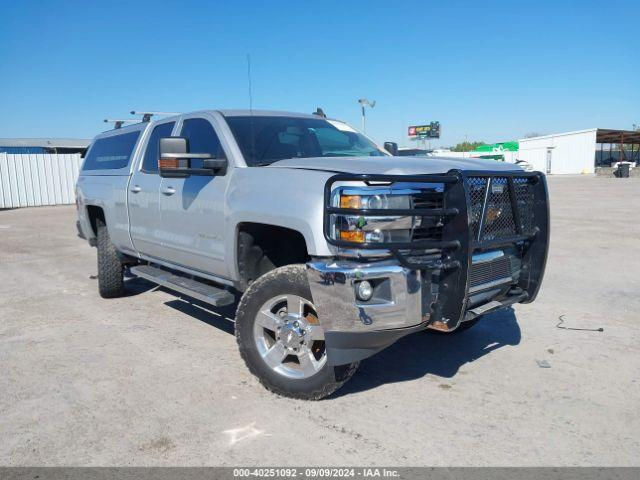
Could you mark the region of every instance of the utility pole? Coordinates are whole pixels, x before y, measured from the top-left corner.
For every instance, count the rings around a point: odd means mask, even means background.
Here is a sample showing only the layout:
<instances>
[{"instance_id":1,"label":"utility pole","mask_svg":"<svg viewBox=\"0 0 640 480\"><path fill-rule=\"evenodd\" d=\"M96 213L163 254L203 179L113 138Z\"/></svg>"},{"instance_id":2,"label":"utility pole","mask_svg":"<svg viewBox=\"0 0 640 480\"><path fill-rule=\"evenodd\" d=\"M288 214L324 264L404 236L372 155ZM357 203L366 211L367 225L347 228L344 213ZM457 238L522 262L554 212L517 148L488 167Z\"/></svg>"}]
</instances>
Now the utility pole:
<instances>
[{"instance_id":1,"label":"utility pole","mask_svg":"<svg viewBox=\"0 0 640 480\"><path fill-rule=\"evenodd\" d=\"M365 106L369 106L370 108L374 108L376 103L376 101L370 101L366 98L362 98L358 100L358 102L361 106L361 126L363 133L366 133L366 123Z\"/></svg>"}]
</instances>

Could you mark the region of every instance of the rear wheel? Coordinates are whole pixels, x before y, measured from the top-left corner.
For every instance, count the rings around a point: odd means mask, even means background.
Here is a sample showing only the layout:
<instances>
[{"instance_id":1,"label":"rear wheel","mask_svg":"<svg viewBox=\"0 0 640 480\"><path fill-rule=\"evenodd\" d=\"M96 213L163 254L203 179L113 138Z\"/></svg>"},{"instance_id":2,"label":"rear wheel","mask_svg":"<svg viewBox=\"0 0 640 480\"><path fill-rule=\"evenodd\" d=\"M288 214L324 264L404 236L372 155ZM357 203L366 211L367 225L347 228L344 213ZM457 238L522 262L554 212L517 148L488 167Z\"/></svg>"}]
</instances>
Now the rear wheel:
<instances>
[{"instance_id":1,"label":"rear wheel","mask_svg":"<svg viewBox=\"0 0 640 480\"><path fill-rule=\"evenodd\" d=\"M335 367L328 365L324 339L324 332L318 320L318 313L312 301L304 265L290 265L278 268L262 276L249 287L241 299L236 315L236 336L241 355L249 369L267 389L284 396L303 399L318 400L330 395L343 385L356 371L358 363Z\"/></svg>"},{"instance_id":2,"label":"rear wheel","mask_svg":"<svg viewBox=\"0 0 640 480\"><path fill-rule=\"evenodd\" d=\"M119 257L116 249L111 240L106 226L102 221L98 220L97 225L97 257L99 293L101 297L106 298L121 297L124 293L124 266Z\"/></svg>"}]
</instances>

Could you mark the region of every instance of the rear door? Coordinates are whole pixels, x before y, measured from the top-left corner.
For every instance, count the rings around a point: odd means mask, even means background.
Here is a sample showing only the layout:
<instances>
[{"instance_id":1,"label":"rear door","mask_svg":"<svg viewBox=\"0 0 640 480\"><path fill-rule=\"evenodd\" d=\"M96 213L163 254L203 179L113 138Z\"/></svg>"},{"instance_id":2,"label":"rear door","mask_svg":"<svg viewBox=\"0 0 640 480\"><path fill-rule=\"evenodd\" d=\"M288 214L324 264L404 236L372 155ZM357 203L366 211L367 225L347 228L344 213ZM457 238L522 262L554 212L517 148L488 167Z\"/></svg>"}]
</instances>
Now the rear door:
<instances>
[{"instance_id":1,"label":"rear door","mask_svg":"<svg viewBox=\"0 0 640 480\"><path fill-rule=\"evenodd\" d=\"M128 190L132 167L131 163L139 158L144 138L148 124L139 124L106 132L95 139L90 147L84 160L77 184L77 193L80 204L101 207L104 212L106 222L111 240L118 250L130 254L136 254L130 238L127 204ZM86 224L87 220L85 207L80 215L81 220Z\"/></svg>"},{"instance_id":2,"label":"rear door","mask_svg":"<svg viewBox=\"0 0 640 480\"><path fill-rule=\"evenodd\" d=\"M160 205L162 234L164 245L163 258L175 264L217 276L228 277L224 251L225 225L224 211L225 205L225 194L229 173L223 172L204 176L195 175L185 178L163 178L160 190ZM184 118L179 136L188 138L190 153L209 153L218 158L228 158L213 124L213 117L198 116ZM197 168L201 166L202 160L192 159L191 166Z\"/></svg>"},{"instance_id":3,"label":"rear door","mask_svg":"<svg viewBox=\"0 0 640 480\"><path fill-rule=\"evenodd\" d=\"M159 201L161 180L158 171L158 157L159 139L163 137L170 137L175 126L175 121L160 123L153 127L146 141L142 162L135 170L129 185L128 197L129 201L130 234L134 247L138 252L148 256L159 258L163 258L162 241L160 230L160 205Z\"/></svg>"}]
</instances>

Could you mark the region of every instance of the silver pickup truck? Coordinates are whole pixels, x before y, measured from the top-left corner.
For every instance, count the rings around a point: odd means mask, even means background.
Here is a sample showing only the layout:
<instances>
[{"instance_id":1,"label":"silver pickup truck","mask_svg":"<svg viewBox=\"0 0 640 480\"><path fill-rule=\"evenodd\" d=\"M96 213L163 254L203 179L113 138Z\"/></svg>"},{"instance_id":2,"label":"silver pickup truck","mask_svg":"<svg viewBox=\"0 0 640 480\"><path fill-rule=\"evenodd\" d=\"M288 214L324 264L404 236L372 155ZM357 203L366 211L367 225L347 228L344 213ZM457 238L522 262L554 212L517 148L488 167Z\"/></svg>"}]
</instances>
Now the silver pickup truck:
<instances>
[{"instance_id":1,"label":"silver pickup truck","mask_svg":"<svg viewBox=\"0 0 640 480\"><path fill-rule=\"evenodd\" d=\"M97 249L99 293L106 298L123 295L125 271L214 306L233 304L239 296L234 328L241 355L251 372L269 389L284 396L317 400L333 393L355 373L358 363L408 334L430 329L449 334L469 328L485 314L518 303L532 302L538 294L546 262L549 228L548 198L544 174L525 171L514 165L486 160L394 157L345 123L314 114L227 110L198 112L138 123L99 134L90 145L77 184L79 234Z\"/></svg>"}]
</instances>

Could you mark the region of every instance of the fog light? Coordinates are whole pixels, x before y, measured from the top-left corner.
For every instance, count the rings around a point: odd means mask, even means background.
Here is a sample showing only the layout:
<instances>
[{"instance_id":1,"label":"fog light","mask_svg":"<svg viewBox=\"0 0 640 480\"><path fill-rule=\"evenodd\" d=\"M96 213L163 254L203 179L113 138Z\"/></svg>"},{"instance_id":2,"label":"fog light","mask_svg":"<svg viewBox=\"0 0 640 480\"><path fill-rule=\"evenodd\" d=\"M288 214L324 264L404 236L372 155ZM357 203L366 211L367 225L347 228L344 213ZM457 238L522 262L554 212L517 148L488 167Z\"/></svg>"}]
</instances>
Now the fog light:
<instances>
[{"instance_id":1,"label":"fog light","mask_svg":"<svg viewBox=\"0 0 640 480\"><path fill-rule=\"evenodd\" d=\"M356 287L356 295L359 300L363 301L367 301L371 299L373 294L373 287L370 282L365 280L358 283Z\"/></svg>"}]
</instances>

